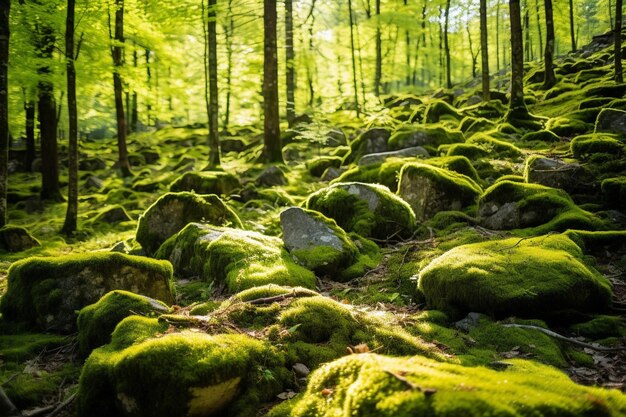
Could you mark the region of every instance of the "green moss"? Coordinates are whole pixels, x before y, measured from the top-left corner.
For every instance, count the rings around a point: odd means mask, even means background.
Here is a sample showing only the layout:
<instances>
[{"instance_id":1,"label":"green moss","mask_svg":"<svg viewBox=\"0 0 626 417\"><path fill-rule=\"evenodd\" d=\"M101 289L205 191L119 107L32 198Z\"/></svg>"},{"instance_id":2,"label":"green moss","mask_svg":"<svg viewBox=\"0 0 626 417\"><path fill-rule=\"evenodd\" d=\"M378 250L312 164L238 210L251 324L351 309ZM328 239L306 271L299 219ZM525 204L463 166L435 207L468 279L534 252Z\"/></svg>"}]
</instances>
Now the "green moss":
<instances>
[{"instance_id":1,"label":"green moss","mask_svg":"<svg viewBox=\"0 0 626 417\"><path fill-rule=\"evenodd\" d=\"M626 246L626 231L597 231L597 232L581 230L567 230L564 234L578 244L581 248L587 252L605 252L606 250L619 251Z\"/></svg>"},{"instance_id":2,"label":"green moss","mask_svg":"<svg viewBox=\"0 0 626 417\"><path fill-rule=\"evenodd\" d=\"M482 148L492 154L496 154L502 156L514 158L521 156L522 154L521 150L512 144L502 140L500 140L486 134L480 133L471 136L467 141L467 143L476 145Z\"/></svg>"},{"instance_id":3,"label":"green moss","mask_svg":"<svg viewBox=\"0 0 626 417\"><path fill-rule=\"evenodd\" d=\"M372 128L359 135L354 141L350 142L350 152L345 155L344 164L358 161L363 155L370 153L385 151L387 150L387 143L390 136L390 131L386 128L378 127L380 128Z\"/></svg>"},{"instance_id":4,"label":"green moss","mask_svg":"<svg viewBox=\"0 0 626 417\"><path fill-rule=\"evenodd\" d=\"M398 234L403 235L410 235L415 226L415 215L407 203L390 192L388 188L383 186L363 183L336 183L313 194L305 201L306 208L317 211L335 220L340 227L347 231L356 233L365 237L373 237L384 239Z\"/></svg>"},{"instance_id":5,"label":"green moss","mask_svg":"<svg viewBox=\"0 0 626 417\"><path fill-rule=\"evenodd\" d=\"M549 143L559 142L561 138L553 132L549 130L538 130L540 131L526 133L522 138L522 142L528 142L539 141Z\"/></svg>"},{"instance_id":6,"label":"green moss","mask_svg":"<svg viewBox=\"0 0 626 417\"><path fill-rule=\"evenodd\" d=\"M579 335L590 338L595 340L610 337L626 337L626 323L622 317L616 316L599 315L586 322L576 324L570 327L570 330Z\"/></svg>"},{"instance_id":7,"label":"green moss","mask_svg":"<svg viewBox=\"0 0 626 417\"><path fill-rule=\"evenodd\" d=\"M0 340L0 359L4 361L11 361L18 362L27 360L31 357L36 356L44 350L50 350L64 345L68 343L68 337L60 335L52 334L21 333L19 334L3 334Z\"/></svg>"},{"instance_id":8,"label":"green moss","mask_svg":"<svg viewBox=\"0 0 626 417\"><path fill-rule=\"evenodd\" d=\"M584 121L563 116L549 119L546 128L561 137L571 137L587 133L593 131L593 125Z\"/></svg>"},{"instance_id":9,"label":"green moss","mask_svg":"<svg viewBox=\"0 0 626 417\"><path fill-rule=\"evenodd\" d=\"M184 226L193 221L204 222L217 226L230 225L237 227L242 227L241 222L235 212L230 208L216 195L199 195L187 192L168 193L160 197L139 219L136 235L136 239L149 254L154 253L165 240L181 230Z\"/></svg>"},{"instance_id":10,"label":"green moss","mask_svg":"<svg viewBox=\"0 0 626 417\"><path fill-rule=\"evenodd\" d=\"M55 258L28 258L13 263L8 273L8 288L0 303L0 310L3 314L4 319L21 322L44 329L51 328L69 332L75 328L75 311L95 302L105 293L114 289L134 289L145 294L160 298L167 302L173 301L172 288L172 268L169 262L111 252L98 252L92 253L71 255Z\"/></svg>"},{"instance_id":11,"label":"green moss","mask_svg":"<svg viewBox=\"0 0 626 417\"><path fill-rule=\"evenodd\" d=\"M428 105L425 115L425 121L428 123L435 123L439 122L442 118L447 116L457 120L461 120L463 116L460 111L444 101L440 100L436 100Z\"/></svg>"},{"instance_id":12,"label":"green moss","mask_svg":"<svg viewBox=\"0 0 626 417\"><path fill-rule=\"evenodd\" d=\"M319 177L323 174L325 170L331 167L339 168L342 163L342 158L338 156L320 156L322 157L317 157L307 162L306 163L306 167L310 174L314 176Z\"/></svg>"},{"instance_id":13,"label":"green moss","mask_svg":"<svg viewBox=\"0 0 626 417\"><path fill-rule=\"evenodd\" d=\"M481 180L474 166L468 157L459 155L457 156L435 157L424 160L419 162L455 172L468 177L477 182Z\"/></svg>"},{"instance_id":14,"label":"green moss","mask_svg":"<svg viewBox=\"0 0 626 417\"><path fill-rule=\"evenodd\" d=\"M6 225L0 228L0 251L4 250L14 252L19 252L42 245L41 243L31 235L27 229L19 226L10 225Z\"/></svg>"},{"instance_id":15,"label":"green moss","mask_svg":"<svg viewBox=\"0 0 626 417\"><path fill-rule=\"evenodd\" d=\"M460 143L464 141L464 136L461 131L451 130L439 125L427 126L405 126L397 129L389 139L388 144L389 148L393 150L407 148L417 146L432 146L436 147L445 144Z\"/></svg>"},{"instance_id":16,"label":"green moss","mask_svg":"<svg viewBox=\"0 0 626 417\"><path fill-rule=\"evenodd\" d=\"M340 416L345 409L359 416L399 417L412 416L508 416L553 415L573 417L583 415L609 416L622 414L626 408L626 397L617 391L608 391L576 385L567 376L556 369L528 361L511 360L509 369L497 371L479 367L464 367L456 364L442 363L419 357L395 358L371 354L367 355L352 355L326 365L312 374L306 391L293 407L281 408L280 412L289 414L270 413L270 417L305 417L312 416L321 417Z\"/></svg>"},{"instance_id":17,"label":"green moss","mask_svg":"<svg viewBox=\"0 0 626 417\"><path fill-rule=\"evenodd\" d=\"M184 276L197 276L206 281L225 286L230 293L253 287L271 283L279 285L301 286L309 288L315 288L315 275L309 270L296 264L284 247L281 240L275 237L265 236L259 233L229 228L221 228L203 225L198 223L190 223L181 231L166 241L155 255L158 258L171 260L178 275Z\"/></svg>"},{"instance_id":18,"label":"green moss","mask_svg":"<svg viewBox=\"0 0 626 417\"><path fill-rule=\"evenodd\" d=\"M545 317L562 310L570 309L585 312L600 311L607 308L611 295L611 285L602 275L582 262L582 252L576 244L564 235L550 235L529 239L516 238L465 245L452 249L434 260L418 274L418 287L424 294L429 307L450 312L481 312L497 317L512 315L523 317Z\"/></svg>"},{"instance_id":19,"label":"green moss","mask_svg":"<svg viewBox=\"0 0 626 417\"><path fill-rule=\"evenodd\" d=\"M570 144L571 151L576 158L581 159L588 159L594 154L609 154L613 158L618 157L624 154L626 148L625 144L610 135L602 134L590 134L575 137Z\"/></svg>"},{"instance_id":20,"label":"green moss","mask_svg":"<svg viewBox=\"0 0 626 417\"><path fill-rule=\"evenodd\" d=\"M601 188L604 199L609 206L617 208L622 208L626 206L626 177L618 177L616 178L611 178L603 180L601 184Z\"/></svg>"},{"instance_id":21,"label":"green moss","mask_svg":"<svg viewBox=\"0 0 626 417\"><path fill-rule=\"evenodd\" d=\"M476 159L484 157L489 154L486 150L479 146L474 144L464 143L462 144L454 144L448 147L446 153L447 156L464 156L471 159Z\"/></svg>"},{"instance_id":22,"label":"green moss","mask_svg":"<svg viewBox=\"0 0 626 417\"><path fill-rule=\"evenodd\" d=\"M240 183L237 177L230 173L220 171L200 172L191 171L185 173L176 179L170 186L170 191L174 192L193 191L198 194L207 194L228 195L240 187Z\"/></svg>"},{"instance_id":23,"label":"green moss","mask_svg":"<svg viewBox=\"0 0 626 417\"><path fill-rule=\"evenodd\" d=\"M119 322L127 316L135 314L147 316L156 313L168 312L169 308L165 304L150 298L127 291L115 290L106 294L95 303L81 309L77 318L79 348L82 355L86 356L94 349L110 342L111 334Z\"/></svg>"}]
</instances>

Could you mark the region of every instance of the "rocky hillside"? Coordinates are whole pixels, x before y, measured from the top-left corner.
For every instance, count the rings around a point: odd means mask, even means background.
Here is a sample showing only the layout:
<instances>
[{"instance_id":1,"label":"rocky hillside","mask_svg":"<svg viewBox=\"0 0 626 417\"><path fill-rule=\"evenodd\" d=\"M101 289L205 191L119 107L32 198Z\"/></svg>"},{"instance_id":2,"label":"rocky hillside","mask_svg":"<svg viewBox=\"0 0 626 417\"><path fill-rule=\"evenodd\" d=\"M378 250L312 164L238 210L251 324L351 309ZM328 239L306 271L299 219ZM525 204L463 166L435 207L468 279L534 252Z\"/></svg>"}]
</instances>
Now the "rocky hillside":
<instances>
[{"instance_id":1,"label":"rocky hillside","mask_svg":"<svg viewBox=\"0 0 626 417\"><path fill-rule=\"evenodd\" d=\"M82 142L79 234L68 240L59 238L65 205L38 200L38 174L21 172L17 161L10 179L10 226L0 230L0 331L0 414L91 416L387 416L626 416L626 357L626 85L612 82L611 34L598 37L578 54L557 61L558 84L547 92L541 89L543 76L540 63L527 64L526 97L533 123L507 122L506 73L494 77L493 101L482 102L476 82L427 96L391 96L363 121L345 111L303 118L283 135L285 165L263 166L256 162L261 150L261 133L256 126L234 128L222 138L223 171L205 171L207 129L191 127L169 128L132 137L133 178L124 180L116 174L114 141Z\"/></svg>"}]
</instances>

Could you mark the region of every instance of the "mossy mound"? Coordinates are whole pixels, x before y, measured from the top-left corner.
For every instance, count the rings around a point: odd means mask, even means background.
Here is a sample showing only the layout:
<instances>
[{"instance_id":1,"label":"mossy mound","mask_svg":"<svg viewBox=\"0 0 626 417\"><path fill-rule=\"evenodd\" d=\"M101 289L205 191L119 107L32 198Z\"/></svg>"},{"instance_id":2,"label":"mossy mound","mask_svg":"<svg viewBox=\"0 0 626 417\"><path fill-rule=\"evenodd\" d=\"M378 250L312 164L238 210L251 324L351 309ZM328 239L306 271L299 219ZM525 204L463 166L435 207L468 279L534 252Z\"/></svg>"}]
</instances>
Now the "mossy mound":
<instances>
[{"instance_id":1,"label":"mossy mound","mask_svg":"<svg viewBox=\"0 0 626 417\"><path fill-rule=\"evenodd\" d=\"M106 208L102 211L93 219L93 223L104 223L113 224L127 221L131 221L132 219L127 212L123 206L119 205L115 205Z\"/></svg>"},{"instance_id":2,"label":"mossy mound","mask_svg":"<svg viewBox=\"0 0 626 417\"><path fill-rule=\"evenodd\" d=\"M181 231L167 240L155 254L157 258L170 260L178 276L198 277L208 282L214 282L218 289L223 287L231 293L257 286L268 284L299 286L310 288L315 288L315 276L311 271L297 264L286 250L280 238L266 236L259 233L230 228L223 228L196 223L190 223Z\"/></svg>"},{"instance_id":3,"label":"mossy mound","mask_svg":"<svg viewBox=\"0 0 626 417\"><path fill-rule=\"evenodd\" d=\"M626 144L610 135L602 134L590 134L575 137L570 143L570 147L571 151L576 158L584 160L589 159L595 154L605 154L611 159L621 157L626 151Z\"/></svg>"},{"instance_id":4,"label":"mossy mound","mask_svg":"<svg viewBox=\"0 0 626 417\"><path fill-rule=\"evenodd\" d=\"M418 221L424 221L434 216L437 212L447 210L459 210L469 205L474 204L483 190L473 180L466 176L451 171L420 163L405 164L401 171L398 189L398 193L412 208Z\"/></svg>"},{"instance_id":5,"label":"mossy mound","mask_svg":"<svg viewBox=\"0 0 626 417\"><path fill-rule=\"evenodd\" d=\"M559 142L561 138L553 132L549 130L538 130L540 131L526 133L522 138L522 142L528 142L539 141L549 143Z\"/></svg>"},{"instance_id":6,"label":"mossy mound","mask_svg":"<svg viewBox=\"0 0 626 417\"><path fill-rule=\"evenodd\" d=\"M230 208L216 195L200 195L188 192L168 193L162 196L151 206L145 212L139 219L136 238L148 254L153 254L161 245L167 239L178 232L190 222L205 222L212 225L241 227L241 223L236 213Z\"/></svg>"},{"instance_id":7,"label":"mossy mound","mask_svg":"<svg viewBox=\"0 0 626 417\"><path fill-rule=\"evenodd\" d=\"M593 131L593 124L584 122L584 121L578 119L561 116L549 120L547 124L546 129L551 131L561 137L571 137L588 133Z\"/></svg>"},{"instance_id":8,"label":"mossy mound","mask_svg":"<svg viewBox=\"0 0 626 417\"><path fill-rule=\"evenodd\" d=\"M340 227L347 231L357 233L362 236L384 239L397 235L405 236L410 235L415 227L415 215L409 205L403 200L390 192L388 188L380 185L352 182L350 183L337 183L318 191L310 196L305 203L306 208L317 211L335 220Z\"/></svg>"},{"instance_id":9,"label":"mossy mound","mask_svg":"<svg viewBox=\"0 0 626 417\"><path fill-rule=\"evenodd\" d=\"M349 144L350 148L350 152L344 157L344 164L346 164L358 161L363 155L367 154L384 152L388 150L387 142L388 142L390 135L390 131L385 128L372 128L362 133L353 141Z\"/></svg>"},{"instance_id":10,"label":"mossy mound","mask_svg":"<svg viewBox=\"0 0 626 417\"><path fill-rule=\"evenodd\" d=\"M25 228L17 226L7 225L0 229L0 250L11 252L19 252L36 247L41 245L39 241L32 236Z\"/></svg>"},{"instance_id":11,"label":"mossy mound","mask_svg":"<svg viewBox=\"0 0 626 417\"><path fill-rule=\"evenodd\" d=\"M585 167L577 163L568 163L562 160L547 158L541 155L532 155L526 159L524 171L524 177L526 182L531 183L536 183L550 187L563 189L571 195L582 194L592 198L597 190L597 181L593 174Z\"/></svg>"},{"instance_id":12,"label":"mossy mound","mask_svg":"<svg viewBox=\"0 0 626 417\"><path fill-rule=\"evenodd\" d=\"M85 307L79 311L77 320L79 348L82 355L86 356L94 349L110 342L112 332L120 321L129 315L141 315L148 316L156 312L165 313L170 310L164 303L145 296L122 290L115 290L106 294L95 303Z\"/></svg>"},{"instance_id":13,"label":"mossy mound","mask_svg":"<svg viewBox=\"0 0 626 417\"><path fill-rule=\"evenodd\" d=\"M536 184L521 183L507 180L498 182L488 188L480 198L478 204L478 213L481 224L491 229L504 230L525 228L542 226L536 232L563 231L569 228L578 228L590 230L602 229L604 225L601 221L590 213L583 210L576 205L565 191Z\"/></svg>"},{"instance_id":14,"label":"mossy mound","mask_svg":"<svg viewBox=\"0 0 626 417\"><path fill-rule=\"evenodd\" d=\"M553 368L523 360L511 360L507 370L499 371L478 367L465 367L455 364L438 362L421 357L395 358L372 354L349 356L328 364L312 374L306 391L302 397L280 406L270 412L269 417L327 417L344 415L346 409L354 416L406 417L471 416L551 416L574 417L585 415L607 416L624 414L626 410L626 396L617 390L611 391L581 386L574 383L563 373Z\"/></svg>"},{"instance_id":15,"label":"mossy mound","mask_svg":"<svg viewBox=\"0 0 626 417\"><path fill-rule=\"evenodd\" d=\"M463 118L463 114L457 109L443 100L436 100L428 105L424 116L425 122L430 123L435 123L439 122L442 118L446 117L451 118L456 120L460 120Z\"/></svg>"},{"instance_id":16,"label":"mossy mound","mask_svg":"<svg viewBox=\"0 0 626 417\"><path fill-rule=\"evenodd\" d=\"M211 335L188 331L162 334L168 328L156 320L134 316L124 320L115 330L111 344L95 350L84 365L80 380L77 403L78 415L91 417L124 415L143 416L167 415L173 417L217 415L253 416L260 402L268 400L280 392L291 373L285 368L279 355L268 345L245 335Z\"/></svg>"},{"instance_id":17,"label":"mossy mound","mask_svg":"<svg viewBox=\"0 0 626 417\"><path fill-rule=\"evenodd\" d=\"M626 207L626 176L620 177L605 179L601 184L601 188L604 199L607 204L608 205L615 208L624 210Z\"/></svg>"},{"instance_id":18,"label":"mossy mound","mask_svg":"<svg viewBox=\"0 0 626 417\"><path fill-rule=\"evenodd\" d=\"M494 154L500 156L514 158L520 157L522 153L520 149L514 145L503 140L497 139L489 135L481 133L472 135L466 142L480 147L490 154Z\"/></svg>"},{"instance_id":19,"label":"mossy mound","mask_svg":"<svg viewBox=\"0 0 626 417\"><path fill-rule=\"evenodd\" d=\"M450 130L442 126L435 126L403 127L395 131L389 139L388 144L390 150L395 150L419 146L428 146L437 147L443 144L461 143L465 140L463 132L456 130Z\"/></svg>"},{"instance_id":20,"label":"mossy mound","mask_svg":"<svg viewBox=\"0 0 626 417\"><path fill-rule=\"evenodd\" d=\"M237 177L230 173L219 171L213 171L209 172L186 172L175 180L170 186L170 191L174 192L193 191L198 194L205 194L228 195L234 191L241 187L241 185Z\"/></svg>"},{"instance_id":21,"label":"mossy mound","mask_svg":"<svg viewBox=\"0 0 626 417\"><path fill-rule=\"evenodd\" d=\"M330 167L339 168L342 163L342 158L338 156L321 156L316 158L315 158L310 161L306 162L306 167L310 174L314 176L319 177Z\"/></svg>"},{"instance_id":22,"label":"mossy mound","mask_svg":"<svg viewBox=\"0 0 626 417\"><path fill-rule=\"evenodd\" d=\"M463 143L461 144L454 144L448 147L447 146L446 156L464 156L470 159L476 159L485 157L489 155L488 151L477 145L469 143Z\"/></svg>"},{"instance_id":23,"label":"mossy mound","mask_svg":"<svg viewBox=\"0 0 626 417\"><path fill-rule=\"evenodd\" d=\"M8 288L0 303L0 310L6 320L22 322L43 330L73 331L76 327L76 311L99 300L107 292L118 289L127 290L171 303L173 299L171 282L172 278L172 266L167 262L110 252L99 252L54 258L27 258L11 264L8 275Z\"/></svg>"},{"instance_id":24,"label":"mossy mound","mask_svg":"<svg viewBox=\"0 0 626 417\"><path fill-rule=\"evenodd\" d=\"M605 310L610 303L612 291L610 282L596 271L583 263L581 249L565 235L547 235L530 239L515 238L464 245L450 250L428 264L418 275L418 287L423 293L429 307L454 313L481 312L494 317L514 316L536 318L547 317L562 311L596 312Z\"/></svg>"}]
</instances>

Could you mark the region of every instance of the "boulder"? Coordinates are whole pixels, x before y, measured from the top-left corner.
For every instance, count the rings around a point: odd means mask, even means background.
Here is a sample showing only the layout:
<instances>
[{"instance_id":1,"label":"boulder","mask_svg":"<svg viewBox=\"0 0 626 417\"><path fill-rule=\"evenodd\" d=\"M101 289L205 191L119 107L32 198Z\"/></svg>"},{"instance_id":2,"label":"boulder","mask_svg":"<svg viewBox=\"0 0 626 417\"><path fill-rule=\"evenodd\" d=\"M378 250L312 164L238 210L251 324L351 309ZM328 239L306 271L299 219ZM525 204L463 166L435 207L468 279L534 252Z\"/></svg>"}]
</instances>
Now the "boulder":
<instances>
[{"instance_id":1,"label":"boulder","mask_svg":"<svg viewBox=\"0 0 626 417\"><path fill-rule=\"evenodd\" d=\"M342 229L333 221L316 212L296 207L291 207L281 212L280 217L281 228L283 233L282 237L285 247L300 264L318 273L325 274L336 272L340 268L345 267L352 263L358 254L358 249Z\"/></svg>"},{"instance_id":2,"label":"boulder","mask_svg":"<svg viewBox=\"0 0 626 417\"><path fill-rule=\"evenodd\" d=\"M595 132L603 132L625 134L626 132L626 111L616 109L606 108L601 110L596 119Z\"/></svg>"},{"instance_id":3,"label":"boulder","mask_svg":"<svg viewBox=\"0 0 626 417\"><path fill-rule=\"evenodd\" d=\"M174 192L193 191L198 194L230 195L234 191L241 187L241 185L237 177L229 173L221 171L200 172L192 171L185 173L172 182L170 186L170 191Z\"/></svg>"},{"instance_id":4,"label":"boulder","mask_svg":"<svg viewBox=\"0 0 626 417\"><path fill-rule=\"evenodd\" d=\"M456 315L472 312L484 313L497 318L512 316L531 318L546 318L565 311L572 310L585 313L604 311L610 306L612 292L611 284L605 277L584 263L582 250L566 235L547 235L529 239L512 238L464 245L452 249L430 262L418 275L418 287L422 292L429 308L440 309Z\"/></svg>"},{"instance_id":5,"label":"boulder","mask_svg":"<svg viewBox=\"0 0 626 417\"><path fill-rule=\"evenodd\" d=\"M167 262L110 252L98 252L51 258L28 258L15 262L9 269L7 291L0 303L0 310L6 320L25 323L38 329L71 332L76 329L76 311L99 300L107 292L118 289L127 290L171 303L174 301L171 284L172 276L172 266Z\"/></svg>"},{"instance_id":6,"label":"boulder","mask_svg":"<svg viewBox=\"0 0 626 417\"><path fill-rule=\"evenodd\" d=\"M306 167L310 174L317 177L321 177L324 172L329 168L332 167L336 169L340 169L342 162L342 158L338 156L320 156L306 162Z\"/></svg>"},{"instance_id":7,"label":"boulder","mask_svg":"<svg viewBox=\"0 0 626 417\"><path fill-rule=\"evenodd\" d=\"M559 188L564 190L570 194L591 194L598 189L594 175L588 169L577 163L567 163L562 161L541 156L536 155L528 158L525 164L525 181L529 183L535 183L554 188Z\"/></svg>"},{"instance_id":8,"label":"boulder","mask_svg":"<svg viewBox=\"0 0 626 417\"><path fill-rule=\"evenodd\" d=\"M271 187L272 186L286 185L288 182L284 172L277 166L271 166L262 172L257 178L255 182L257 186Z\"/></svg>"},{"instance_id":9,"label":"boulder","mask_svg":"<svg viewBox=\"0 0 626 417\"><path fill-rule=\"evenodd\" d=\"M95 171L105 169L108 167L105 161L97 157L92 157L90 158L81 158L79 161L79 170L84 171Z\"/></svg>"},{"instance_id":10,"label":"boulder","mask_svg":"<svg viewBox=\"0 0 626 417\"><path fill-rule=\"evenodd\" d=\"M155 254L157 258L170 260L178 277L200 277L203 281L212 282L219 288L224 288L231 293L257 286L269 284L296 286L315 288L315 276L311 271L297 264L285 249L280 238L267 236L255 232L223 227L219 227L197 223L190 223L186 227L166 241Z\"/></svg>"},{"instance_id":11,"label":"boulder","mask_svg":"<svg viewBox=\"0 0 626 417\"><path fill-rule=\"evenodd\" d=\"M317 211L335 220L340 227L347 231L357 233L364 237L372 237L380 239L385 239L395 236L410 236L415 228L415 214L409 205L403 200L392 193L387 187L380 185L354 182L338 183L322 189L311 195L305 202L306 208Z\"/></svg>"},{"instance_id":12,"label":"boulder","mask_svg":"<svg viewBox=\"0 0 626 417\"><path fill-rule=\"evenodd\" d=\"M393 158L422 157L427 158L430 156L427 150L420 146L406 148L395 151L390 151L386 152L369 154L365 155L358 161L358 165L362 166L369 165L379 164L383 162L389 158Z\"/></svg>"},{"instance_id":13,"label":"boulder","mask_svg":"<svg viewBox=\"0 0 626 417\"><path fill-rule=\"evenodd\" d=\"M99 222L113 224L132 220L122 205L115 205L106 209L100 213L94 218L94 222Z\"/></svg>"},{"instance_id":14,"label":"boulder","mask_svg":"<svg viewBox=\"0 0 626 417\"><path fill-rule=\"evenodd\" d=\"M626 396L618 391L577 385L564 373L558 369L532 361L516 359L506 361L505 370L495 370L482 367L471 367L445 361L441 362L417 356L399 358L374 354L355 354L330 362L311 373L306 391L291 402L277 407L269 413L267 417L303 417L307 416L328 417L345 415L345 410L350 410L351 415L384 417L415 416L445 417L454 416L476 417L487 416L554 416L573 417L583 415L621 415L626 409Z\"/></svg>"},{"instance_id":15,"label":"boulder","mask_svg":"<svg viewBox=\"0 0 626 417\"><path fill-rule=\"evenodd\" d=\"M99 178L94 176L91 176L86 180L85 185L88 189L91 189L100 190L104 188L104 182L103 180Z\"/></svg>"},{"instance_id":16,"label":"boulder","mask_svg":"<svg viewBox=\"0 0 626 417\"><path fill-rule=\"evenodd\" d=\"M364 132L353 141L350 144L350 151L346 156L344 160L345 164L358 161L363 155L367 154L385 152L389 149L387 143L390 137L390 131L385 128L373 128Z\"/></svg>"},{"instance_id":17,"label":"boulder","mask_svg":"<svg viewBox=\"0 0 626 417\"><path fill-rule=\"evenodd\" d=\"M10 252L20 252L40 245L40 242L36 239L23 227L13 226L8 225L0 228L0 249Z\"/></svg>"},{"instance_id":18,"label":"boulder","mask_svg":"<svg viewBox=\"0 0 626 417\"><path fill-rule=\"evenodd\" d=\"M343 171L341 169L337 168L331 166L331 167L327 168L320 177L321 181L329 182L334 180L340 177Z\"/></svg>"},{"instance_id":19,"label":"boulder","mask_svg":"<svg viewBox=\"0 0 626 417\"><path fill-rule=\"evenodd\" d=\"M400 173L400 179L398 187L398 195L408 203L413 210L418 221L424 221L431 218L440 211L457 211L475 203L482 192L481 188L469 177L452 171L420 163L411 163L404 165Z\"/></svg>"},{"instance_id":20,"label":"boulder","mask_svg":"<svg viewBox=\"0 0 626 417\"><path fill-rule=\"evenodd\" d=\"M234 152L238 153L243 151L245 148L245 144L243 140L235 138L228 139L220 139L220 149L222 153Z\"/></svg>"},{"instance_id":21,"label":"boulder","mask_svg":"<svg viewBox=\"0 0 626 417\"><path fill-rule=\"evenodd\" d=\"M464 135L460 130L449 130L440 126L421 126L417 127L411 126L410 128L406 127L397 130L389 139L389 149L396 150L420 146L430 146L437 147L443 144L461 143L465 140Z\"/></svg>"},{"instance_id":22,"label":"boulder","mask_svg":"<svg viewBox=\"0 0 626 417\"><path fill-rule=\"evenodd\" d=\"M205 222L209 224L218 226L225 225L232 225L236 227L241 227L241 223L236 213L229 207L216 195L200 195L188 192L168 193L161 197L139 218L136 239L148 254L154 253L166 239L178 232L190 222Z\"/></svg>"}]
</instances>

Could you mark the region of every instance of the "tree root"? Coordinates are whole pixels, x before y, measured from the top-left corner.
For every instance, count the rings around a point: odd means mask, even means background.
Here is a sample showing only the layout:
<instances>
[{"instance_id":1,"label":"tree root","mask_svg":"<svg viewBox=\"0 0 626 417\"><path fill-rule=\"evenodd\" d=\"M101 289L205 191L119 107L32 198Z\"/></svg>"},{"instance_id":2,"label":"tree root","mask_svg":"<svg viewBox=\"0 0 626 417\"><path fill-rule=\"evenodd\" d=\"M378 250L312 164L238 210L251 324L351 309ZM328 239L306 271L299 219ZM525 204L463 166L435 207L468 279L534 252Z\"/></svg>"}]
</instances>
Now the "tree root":
<instances>
[{"instance_id":1,"label":"tree root","mask_svg":"<svg viewBox=\"0 0 626 417\"><path fill-rule=\"evenodd\" d=\"M539 331L547 335L560 340L585 348L601 352L612 352L625 351L626 347L619 347L613 348L598 346L571 338L562 335L547 329L537 326L532 325L512 324L504 324L503 327L510 327L526 329L535 330Z\"/></svg>"}]
</instances>

